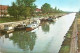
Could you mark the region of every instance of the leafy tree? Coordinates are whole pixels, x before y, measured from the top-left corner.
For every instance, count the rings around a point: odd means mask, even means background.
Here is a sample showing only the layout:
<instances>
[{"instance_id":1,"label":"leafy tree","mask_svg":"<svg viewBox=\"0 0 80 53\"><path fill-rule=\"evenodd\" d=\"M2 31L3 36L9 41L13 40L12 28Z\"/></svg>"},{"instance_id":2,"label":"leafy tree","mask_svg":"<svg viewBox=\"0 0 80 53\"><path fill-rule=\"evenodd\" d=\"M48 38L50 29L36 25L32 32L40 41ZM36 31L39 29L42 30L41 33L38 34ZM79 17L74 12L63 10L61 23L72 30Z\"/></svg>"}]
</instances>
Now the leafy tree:
<instances>
[{"instance_id":1,"label":"leafy tree","mask_svg":"<svg viewBox=\"0 0 80 53\"><path fill-rule=\"evenodd\" d=\"M15 4L14 1L12 5L12 6L8 8L8 11L10 15L15 17L24 16L26 18L28 16L32 15L33 14L35 9L36 9L36 5L34 5L35 0L16 0Z\"/></svg>"},{"instance_id":2,"label":"leafy tree","mask_svg":"<svg viewBox=\"0 0 80 53\"><path fill-rule=\"evenodd\" d=\"M35 9L36 9L36 5L32 3L36 1L34 0L18 0L16 1L17 5L21 7L22 5L22 8L20 10L21 15L25 17L25 19L28 15L29 16L33 14Z\"/></svg>"},{"instance_id":3,"label":"leafy tree","mask_svg":"<svg viewBox=\"0 0 80 53\"><path fill-rule=\"evenodd\" d=\"M56 7L54 9L55 14L56 13L57 13L64 12Z\"/></svg>"},{"instance_id":4,"label":"leafy tree","mask_svg":"<svg viewBox=\"0 0 80 53\"><path fill-rule=\"evenodd\" d=\"M36 5L34 5L36 4L32 5L30 10L31 14L31 16L34 16L36 8Z\"/></svg>"},{"instance_id":5,"label":"leafy tree","mask_svg":"<svg viewBox=\"0 0 80 53\"><path fill-rule=\"evenodd\" d=\"M80 9L78 13L79 13L80 16Z\"/></svg>"},{"instance_id":6,"label":"leafy tree","mask_svg":"<svg viewBox=\"0 0 80 53\"><path fill-rule=\"evenodd\" d=\"M43 5L42 5L41 9L43 13L47 13L50 12L51 8L50 4L46 3Z\"/></svg>"},{"instance_id":7,"label":"leafy tree","mask_svg":"<svg viewBox=\"0 0 80 53\"><path fill-rule=\"evenodd\" d=\"M18 8L14 2L13 2L11 7L8 8L8 12L10 15L15 17L16 18L17 18L19 10L18 12Z\"/></svg>"},{"instance_id":8,"label":"leafy tree","mask_svg":"<svg viewBox=\"0 0 80 53\"><path fill-rule=\"evenodd\" d=\"M27 16L30 16L30 12L31 8L29 7L25 7L22 13L22 14L25 18L25 20Z\"/></svg>"},{"instance_id":9,"label":"leafy tree","mask_svg":"<svg viewBox=\"0 0 80 53\"><path fill-rule=\"evenodd\" d=\"M57 7L55 7L54 9L56 12L57 8Z\"/></svg>"},{"instance_id":10,"label":"leafy tree","mask_svg":"<svg viewBox=\"0 0 80 53\"><path fill-rule=\"evenodd\" d=\"M33 5L33 3L37 0L21 0L24 5L29 7Z\"/></svg>"}]
</instances>

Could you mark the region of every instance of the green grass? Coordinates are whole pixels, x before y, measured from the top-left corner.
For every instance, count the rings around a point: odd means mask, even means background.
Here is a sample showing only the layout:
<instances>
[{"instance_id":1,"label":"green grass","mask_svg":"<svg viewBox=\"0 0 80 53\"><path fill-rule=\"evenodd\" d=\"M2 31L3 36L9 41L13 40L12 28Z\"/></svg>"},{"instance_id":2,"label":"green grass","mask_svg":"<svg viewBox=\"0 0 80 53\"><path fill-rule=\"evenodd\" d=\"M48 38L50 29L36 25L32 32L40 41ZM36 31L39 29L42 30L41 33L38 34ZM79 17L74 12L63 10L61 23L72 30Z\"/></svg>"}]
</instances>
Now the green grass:
<instances>
[{"instance_id":1,"label":"green grass","mask_svg":"<svg viewBox=\"0 0 80 53\"><path fill-rule=\"evenodd\" d=\"M80 14L78 12L76 15L77 18L80 18Z\"/></svg>"},{"instance_id":2,"label":"green grass","mask_svg":"<svg viewBox=\"0 0 80 53\"><path fill-rule=\"evenodd\" d=\"M71 34L68 33L66 36L67 38L71 38Z\"/></svg>"},{"instance_id":3,"label":"green grass","mask_svg":"<svg viewBox=\"0 0 80 53\"><path fill-rule=\"evenodd\" d=\"M23 20L22 18L18 19L19 18L7 17L2 17L4 18L0 18L0 23L11 22L13 22Z\"/></svg>"},{"instance_id":4,"label":"green grass","mask_svg":"<svg viewBox=\"0 0 80 53\"><path fill-rule=\"evenodd\" d=\"M62 48L61 46L61 51L58 53L69 53L70 49L70 46L63 46Z\"/></svg>"}]
</instances>

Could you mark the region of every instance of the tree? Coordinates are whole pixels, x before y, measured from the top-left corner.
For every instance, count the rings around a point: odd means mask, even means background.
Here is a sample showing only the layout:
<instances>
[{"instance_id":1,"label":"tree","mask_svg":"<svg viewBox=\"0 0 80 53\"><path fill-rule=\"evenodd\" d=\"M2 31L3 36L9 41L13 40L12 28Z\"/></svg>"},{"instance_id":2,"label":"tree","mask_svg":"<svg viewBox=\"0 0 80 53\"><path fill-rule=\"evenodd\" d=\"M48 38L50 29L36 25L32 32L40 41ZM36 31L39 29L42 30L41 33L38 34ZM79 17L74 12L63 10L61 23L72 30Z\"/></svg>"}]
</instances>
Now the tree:
<instances>
[{"instance_id":1,"label":"tree","mask_svg":"<svg viewBox=\"0 0 80 53\"><path fill-rule=\"evenodd\" d=\"M54 9L56 12L57 8L57 7L55 7Z\"/></svg>"},{"instance_id":2,"label":"tree","mask_svg":"<svg viewBox=\"0 0 80 53\"><path fill-rule=\"evenodd\" d=\"M80 14L80 9L78 13Z\"/></svg>"},{"instance_id":3,"label":"tree","mask_svg":"<svg viewBox=\"0 0 80 53\"><path fill-rule=\"evenodd\" d=\"M17 5L21 7L21 6L24 8L19 10L23 13L20 13L24 15L24 17L29 16L33 14L36 8L36 5L32 2L35 2L35 0L18 0L16 1ZM24 10L23 12L21 11ZM23 7L23 6L24 6L25 7Z\"/></svg>"},{"instance_id":4,"label":"tree","mask_svg":"<svg viewBox=\"0 0 80 53\"><path fill-rule=\"evenodd\" d=\"M24 5L29 7L33 5L33 3L37 0L20 0L22 1L22 5L23 3Z\"/></svg>"},{"instance_id":5,"label":"tree","mask_svg":"<svg viewBox=\"0 0 80 53\"><path fill-rule=\"evenodd\" d=\"M30 10L31 14L31 16L34 16L36 8L36 5L34 5L36 4L32 5Z\"/></svg>"},{"instance_id":6,"label":"tree","mask_svg":"<svg viewBox=\"0 0 80 53\"><path fill-rule=\"evenodd\" d=\"M56 13L57 13L59 9L58 10L56 6L54 9L55 14Z\"/></svg>"},{"instance_id":7,"label":"tree","mask_svg":"<svg viewBox=\"0 0 80 53\"><path fill-rule=\"evenodd\" d=\"M43 5L42 5L41 9L43 13L49 13L51 9L51 8L50 4L46 3Z\"/></svg>"},{"instance_id":8,"label":"tree","mask_svg":"<svg viewBox=\"0 0 80 53\"><path fill-rule=\"evenodd\" d=\"M32 15L33 14L35 9L36 9L36 5L34 4L35 0L16 0L15 4L14 1L12 5L12 6L8 8L8 10L9 14L15 17L24 16L26 18L28 16Z\"/></svg>"},{"instance_id":9,"label":"tree","mask_svg":"<svg viewBox=\"0 0 80 53\"><path fill-rule=\"evenodd\" d=\"M18 12L18 8L14 2L13 2L11 7L8 8L8 12L10 15L15 17L16 18L17 18L19 10Z\"/></svg>"},{"instance_id":10,"label":"tree","mask_svg":"<svg viewBox=\"0 0 80 53\"><path fill-rule=\"evenodd\" d=\"M55 14L56 13L57 13L64 12L56 7L54 9Z\"/></svg>"},{"instance_id":11,"label":"tree","mask_svg":"<svg viewBox=\"0 0 80 53\"><path fill-rule=\"evenodd\" d=\"M25 20L27 16L30 16L30 12L31 8L29 7L25 7L23 12L22 13L22 14L25 18Z\"/></svg>"}]
</instances>

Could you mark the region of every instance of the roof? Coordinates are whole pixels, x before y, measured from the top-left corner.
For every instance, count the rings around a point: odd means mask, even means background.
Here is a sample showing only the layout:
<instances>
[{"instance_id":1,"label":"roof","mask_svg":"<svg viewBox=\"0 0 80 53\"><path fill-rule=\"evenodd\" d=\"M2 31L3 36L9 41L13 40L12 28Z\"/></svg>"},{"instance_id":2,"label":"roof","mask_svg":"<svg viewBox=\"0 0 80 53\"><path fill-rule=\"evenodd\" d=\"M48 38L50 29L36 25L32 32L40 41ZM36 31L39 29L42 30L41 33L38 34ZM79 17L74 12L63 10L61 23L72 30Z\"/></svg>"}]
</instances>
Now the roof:
<instances>
[{"instance_id":1,"label":"roof","mask_svg":"<svg viewBox=\"0 0 80 53\"><path fill-rule=\"evenodd\" d=\"M36 7L36 11L38 11L38 12L42 10L37 8Z\"/></svg>"},{"instance_id":2,"label":"roof","mask_svg":"<svg viewBox=\"0 0 80 53\"><path fill-rule=\"evenodd\" d=\"M0 10L5 10L3 9L7 10L8 8L8 6L4 5L0 5Z\"/></svg>"}]
</instances>

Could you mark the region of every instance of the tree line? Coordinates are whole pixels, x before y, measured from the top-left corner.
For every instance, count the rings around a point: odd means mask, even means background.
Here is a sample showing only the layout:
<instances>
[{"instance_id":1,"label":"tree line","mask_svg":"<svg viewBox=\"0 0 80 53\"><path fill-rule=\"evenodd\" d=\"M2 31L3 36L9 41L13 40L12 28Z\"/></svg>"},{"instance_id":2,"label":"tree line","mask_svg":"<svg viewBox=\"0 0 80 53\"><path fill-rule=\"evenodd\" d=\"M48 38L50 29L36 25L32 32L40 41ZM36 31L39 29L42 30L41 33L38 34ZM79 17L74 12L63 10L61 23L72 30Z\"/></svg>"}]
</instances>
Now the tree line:
<instances>
[{"instance_id":1,"label":"tree line","mask_svg":"<svg viewBox=\"0 0 80 53\"><path fill-rule=\"evenodd\" d=\"M30 16L34 16L35 15L35 11L37 7L36 6L34 3L36 0L15 0L17 1L12 3L12 4L13 5L8 8L8 14L9 12L10 16L14 16L16 18L20 17L24 17L25 19ZM50 4L46 3L41 6L41 10L42 12L40 13L47 13L45 14L49 13L58 12L63 12L55 7L54 9L53 9Z\"/></svg>"},{"instance_id":2,"label":"tree line","mask_svg":"<svg viewBox=\"0 0 80 53\"><path fill-rule=\"evenodd\" d=\"M36 10L36 5L34 4L35 0L15 0L17 1L12 3L12 4L13 5L8 8L8 13L12 16L16 17L17 18L21 16L25 17L26 18L28 16L32 16L34 13L35 8Z\"/></svg>"},{"instance_id":3,"label":"tree line","mask_svg":"<svg viewBox=\"0 0 80 53\"><path fill-rule=\"evenodd\" d=\"M60 10L56 7L53 9L50 4L46 3L42 5L41 9L43 13L57 13L62 12L64 11Z\"/></svg>"}]
</instances>

